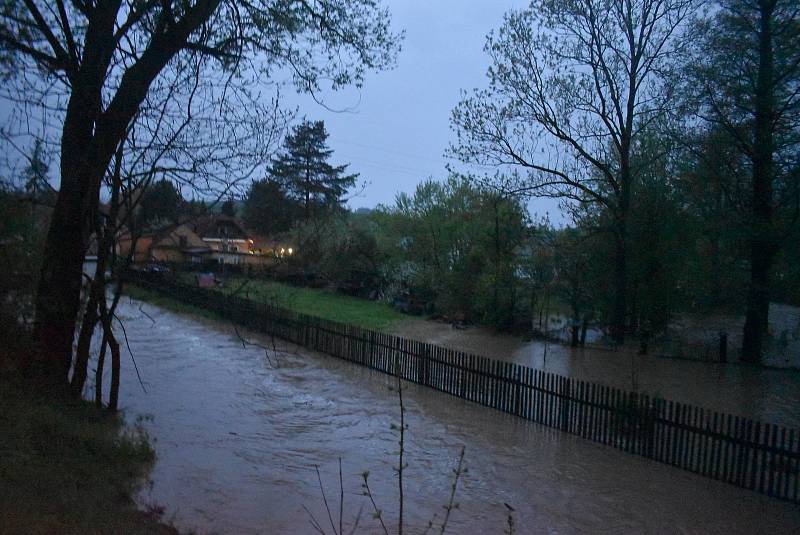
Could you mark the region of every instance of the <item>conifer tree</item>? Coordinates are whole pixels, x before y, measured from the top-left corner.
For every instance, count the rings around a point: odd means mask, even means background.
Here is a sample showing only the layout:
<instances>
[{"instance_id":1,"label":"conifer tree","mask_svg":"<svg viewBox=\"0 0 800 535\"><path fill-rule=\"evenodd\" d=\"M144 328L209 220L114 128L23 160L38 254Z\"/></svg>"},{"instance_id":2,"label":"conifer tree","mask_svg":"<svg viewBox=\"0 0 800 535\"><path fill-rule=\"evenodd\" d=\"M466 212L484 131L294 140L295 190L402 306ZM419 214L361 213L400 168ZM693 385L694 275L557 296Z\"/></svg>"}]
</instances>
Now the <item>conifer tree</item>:
<instances>
[{"instance_id":1,"label":"conifer tree","mask_svg":"<svg viewBox=\"0 0 800 535\"><path fill-rule=\"evenodd\" d=\"M322 121L305 121L294 128L285 140L283 153L272 161L271 173L273 179L284 185L290 197L296 199L302 206L304 218L307 222L315 212L337 207L342 203L344 194L355 184L358 174L346 174L347 165L333 166L328 161L333 152L327 145L328 134Z\"/></svg>"}]
</instances>

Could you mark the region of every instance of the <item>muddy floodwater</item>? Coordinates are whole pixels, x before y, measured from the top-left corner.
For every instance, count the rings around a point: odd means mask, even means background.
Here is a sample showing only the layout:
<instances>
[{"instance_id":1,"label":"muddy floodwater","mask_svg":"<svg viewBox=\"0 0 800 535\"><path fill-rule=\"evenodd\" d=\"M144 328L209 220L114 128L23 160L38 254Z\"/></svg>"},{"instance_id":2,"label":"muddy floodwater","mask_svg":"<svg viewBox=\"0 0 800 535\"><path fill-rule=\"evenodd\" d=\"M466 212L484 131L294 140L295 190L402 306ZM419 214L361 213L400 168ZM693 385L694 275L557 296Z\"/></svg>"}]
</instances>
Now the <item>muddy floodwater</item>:
<instances>
[{"instance_id":1,"label":"muddy floodwater","mask_svg":"<svg viewBox=\"0 0 800 535\"><path fill-rule=\"evenodd\" d=\"M314 468L318 464L337 530L339 505L338 458L343 465L345 533L361 510L359 533L382 533L368 501L362 494L360 474L368 470L370 487L392 533L396 530L398 495L396 473L397 433L389 427L399 419L398 393L387 388L394 382L387 376L282 343L267 357L260 347L243 345L230 326L178 314L125 299L119 310L147 392L140 388L129 357L125 356L121 402L129 421L145 415L143 424L153 439L158 458L139 499L142 505L158 504L179 529L207 533L316 533L309 521L312 514L332 534ZM464 446L467 471L461 477L447 533L503 533L511 505L517 533L800 533L800 507L607 448L424 388L406 384L404 391L407 423L405 485L406 533L419 533L432 517L437 525L442 519L460 448ZM270 346L269 340L243 332L248 340Z\"/></svg>"},{"instance_id":2,"label":"muddy floodwater","mask_svg":"<svg viewBox=\"0 0 800 535\"><path fill-rule=\"evenodd\" d=\"M394 334L496 359L509 361L557 374L594 382L627 390L637 390L668 399L728 413L800 429L800 369L758 367L731 363L706 362L639 354L635 351L624 352L593 348L574 348L556 343L546 343L540 340L524 341L514 335L496 334L485 328L477 327L457 329L446 323L419 319L410 319L394 327Z\"/></svg>"}]
</instances>

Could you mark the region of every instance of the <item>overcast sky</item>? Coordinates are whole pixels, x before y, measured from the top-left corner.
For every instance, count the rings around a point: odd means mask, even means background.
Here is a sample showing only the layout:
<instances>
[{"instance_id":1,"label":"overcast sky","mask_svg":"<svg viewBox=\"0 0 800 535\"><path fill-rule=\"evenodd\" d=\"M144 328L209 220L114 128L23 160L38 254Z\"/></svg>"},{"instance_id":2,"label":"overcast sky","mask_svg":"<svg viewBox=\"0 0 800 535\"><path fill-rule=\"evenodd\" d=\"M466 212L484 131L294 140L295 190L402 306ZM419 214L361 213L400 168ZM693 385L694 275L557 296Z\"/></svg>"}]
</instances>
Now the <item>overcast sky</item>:
<instances>
[{"instance_id":1,"label":"overcast sky","mask_svg":"<svg viewBox=\"0 0 800 535\"><path fill-rule=\"evenodd\" d=\"M284 94L287 105L298 105L300 115L312 120L324 120L330 136L329 145L334 151L334 164L349 163L367 184L363 193L349 202L352 207L373 207L379 203L392 204L397 191L412 192L417 184L428 177L446 178L444 151L454 136L450 129L450 113L459 100L461 90L485 86L488 58L483 51L486 34L501 24L504 13L513 8L525 7L528 2L519 0L384 0L392 14L394 28L407 31L395 70L370 75L361 91L325 95L325 103L335 109L355 108L355 111L339 113L328 111L307 96ZM530 210L543 214L546 209L553 211L553 201L533 201Z\"/></svg>"},{"instance_id":2,"label":"overcast sky","mask_svg":"<svg viewBox=\"0 0 800 535\"><path fill-rule=\"evenodd\" d=\"M395 31L405 30L405 37L395 70L369 74L362 89L323 93L322 98L329 108L348 111L331 111L317 103L309 96L296 93L287 87L282 94L285 108L297 108L300 118L325 121L335 164L349 163L351 171L359 173L366 189L348 202L352 208L373 207L380 203L392 204L398 191L412 192L417 184L429 177L439 180L447 177L445 151L454 136L450 128L450 113L460 99L461 91L486 86L486 72L489 60L483 49L487 33L501 25L504 13L528 5L526 0L383 0L391 12ZM550 213L552 222L561 223L554 200L535 200L528 204L532 214ZM2 101L0 105L0 116L6 116L9 103ZM51 162L51 175L57 174L57 163Z\"/></svg>"}]
</instances>

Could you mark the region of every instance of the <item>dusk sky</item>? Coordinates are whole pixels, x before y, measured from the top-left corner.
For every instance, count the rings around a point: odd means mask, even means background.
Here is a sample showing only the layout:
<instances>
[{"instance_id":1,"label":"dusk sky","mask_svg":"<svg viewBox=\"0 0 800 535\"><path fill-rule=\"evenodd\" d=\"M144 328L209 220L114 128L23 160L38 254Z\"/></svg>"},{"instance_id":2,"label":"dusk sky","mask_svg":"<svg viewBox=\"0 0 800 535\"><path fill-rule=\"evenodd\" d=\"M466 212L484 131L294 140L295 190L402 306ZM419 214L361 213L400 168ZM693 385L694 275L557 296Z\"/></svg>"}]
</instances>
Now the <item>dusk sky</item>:
<instances>
[{"instance_id":1,"label":"dusk sky","mask_svg":"<svg viewBox=\"0 0 800 535\"><path fill-rule=\"evenodd\" d=\"M370 75L361 91L347 91L325 95L325 104L334 109L355 109L339 113L329 111L304 95L284 94L286 105L299 107L299 115L311 120L324 120L330 136L329 143L334 150L334 163L351 163L350 169L359 173L367 185L363 193L349 202L351 207L373 207L379 203L392 204L397 191L411 192L418 183L428 177L439 179L446 178L444 150L455 136L450 129L450 113L459 100L461 91L485 86L489 58L483 51L486 34L501 25L504 13L513 8L525 7L527 2L519 0L492 1L484 0L387 0L395 28L407 31L396 69ZM556 209L554 201L538 200L530 204L531 211L542 214L549 209L551 216Z\"/></svg>"},{"instance_id":2,"label":"dusk sky","mask_svg":"<svg viewBox=\"0 0 800 535\"><path fill-rule=\"evenodd\" d=\"M333 164L350 163L350 171L360 173L359 183L366 187L347 202L351 208L374 207L379 204L392 204L399 191L411 193L417 184L429 177L439 180L447 177L445 150L455 137L450 127L450 112L459 101L462 91L486 86L489 60L483 49L487 33L501 25L505 12L527 6L526 0L383 0L391 12L394 31L406 30L396 69L368 74L362 90L348 89L318 95L329 109L315 102L311 96L296 93L291 86L282 91L283 106L289 109L297 108L298 119L323 120L330 135L329 144L334 151ZM548 213L555 224L562 223L555 200L535 199L528 204L532 215ZM6 155L8 165L20 167L19 157L13 151ZM0 115L5 119L9 109L8 102L0 103ZM57 182L57 162L51 161L51 175ZM451 161L460 171L470 170L458 162ZM19 143L22 150L27 150L27 143Z\"/></svg>"}]
</instances>

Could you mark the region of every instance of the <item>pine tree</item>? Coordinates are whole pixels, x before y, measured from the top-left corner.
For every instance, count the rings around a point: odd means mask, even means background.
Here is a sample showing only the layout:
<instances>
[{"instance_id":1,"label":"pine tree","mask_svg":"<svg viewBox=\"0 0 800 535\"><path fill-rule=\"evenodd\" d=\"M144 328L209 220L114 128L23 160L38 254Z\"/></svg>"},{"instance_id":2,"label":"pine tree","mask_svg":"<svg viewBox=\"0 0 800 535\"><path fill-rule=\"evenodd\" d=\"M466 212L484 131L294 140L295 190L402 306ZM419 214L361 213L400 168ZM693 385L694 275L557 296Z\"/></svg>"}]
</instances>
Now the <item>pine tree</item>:
<instances>
[{"instance_id":1,"label":"pine tree","mask_svg":"<svg viewBox=\"0 0 800 535\"><path fill-rule=\"evenodd\" d=\"M333 152L327 145L328 134L322 121L305 121L293 129L284 142L284 153L272 161L271 173L273 179L283 184L289 195L301 204L305 220L309 220L313 213L339 206L346 191L355 184L358 174L345 174L347 165L332 166L328 161Z\"/></svg>"}]
</instances>

